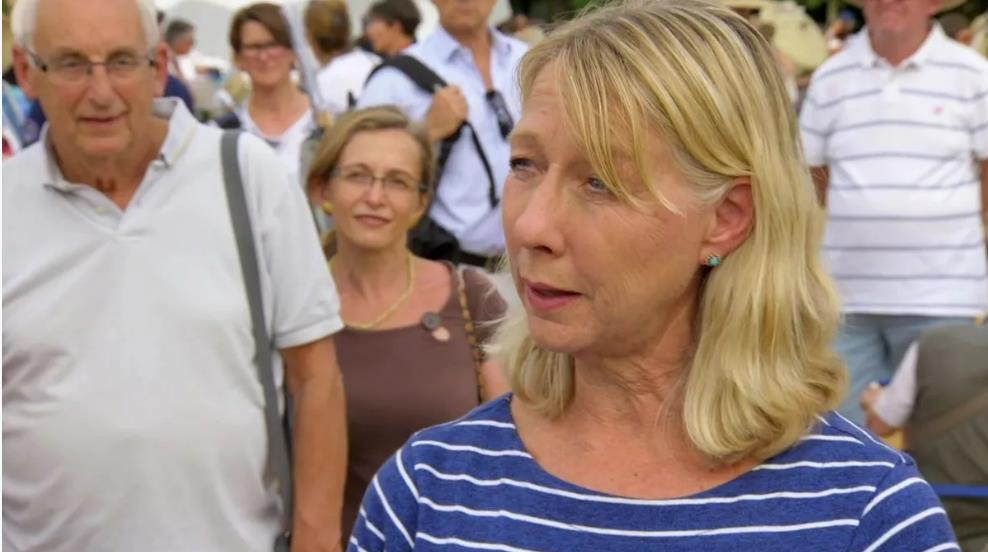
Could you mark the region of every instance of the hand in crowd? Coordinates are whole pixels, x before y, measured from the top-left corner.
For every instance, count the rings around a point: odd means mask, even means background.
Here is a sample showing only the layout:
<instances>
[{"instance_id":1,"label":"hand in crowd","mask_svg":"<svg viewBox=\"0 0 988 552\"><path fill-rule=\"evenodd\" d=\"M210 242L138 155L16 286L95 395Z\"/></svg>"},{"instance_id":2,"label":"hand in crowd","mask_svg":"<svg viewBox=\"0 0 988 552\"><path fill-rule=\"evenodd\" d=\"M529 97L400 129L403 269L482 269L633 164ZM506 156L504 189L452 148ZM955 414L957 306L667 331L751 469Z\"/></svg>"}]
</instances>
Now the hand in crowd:
<instances>
[{"instance_id":1,"label":"hand in crowd","mask_svg":"<svg viewBox=\"0 0 988 552\"><path fill-rule=\"evenodd\" d=\"M874 409L877 402L884 390L880 384L873 382L866 388L862 392L860 399L860 406L866 415L868 428L879 435L884 437L893 434L896 429L888 424L876 413Z\"/></svg>"},{"instance_id":2,"label":"hand in crowd","mask_svg":"<svg viewBox=\"0 0 988 552\"><path fill-rule=\"evenodd\" d=\"M426 124L430 139L435 142L439 141L455 133L467 118L468 114L468 105L465 97L458 86L446 86L435 93L432 104L426 118Z\"/></svg>"}]
</instances>

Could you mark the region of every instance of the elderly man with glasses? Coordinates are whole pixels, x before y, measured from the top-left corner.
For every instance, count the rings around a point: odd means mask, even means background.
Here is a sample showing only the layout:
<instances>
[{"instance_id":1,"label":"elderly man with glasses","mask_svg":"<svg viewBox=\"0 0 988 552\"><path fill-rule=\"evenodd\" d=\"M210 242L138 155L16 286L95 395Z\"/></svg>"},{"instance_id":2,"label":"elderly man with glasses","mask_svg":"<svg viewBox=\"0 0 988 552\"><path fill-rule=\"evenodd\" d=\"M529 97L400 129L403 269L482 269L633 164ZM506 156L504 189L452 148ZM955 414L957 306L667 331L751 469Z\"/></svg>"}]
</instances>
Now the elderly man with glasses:
<instances>
[{"instance_id":1,"label":"elderly man with glasses","mask_svg":"<svg viewBox=\"0 0 988 552\"><path fill-rule=\"evenodd\" d=\"M3 549L13 551L270 551L286 527L279 485L270 468L265 408L279 401L266 401L255 353L256 342L245 275L228 209L220 151L222 132L199 124L177 99L159 99L167 73L167 50L159 41L152 0L19 0L13 13L16 72L28 95L39 99L49 119L40 142L3 163ZM252 222L263 325L281 356L271 364L293 396L295 497L293 550L337 550L346 442L341 385L331 334L341 328L338 298L324 263L303 193L280 168L274 153L256 137L240 136L238 157L248 215Z\"/></svg>"}]
</instances>

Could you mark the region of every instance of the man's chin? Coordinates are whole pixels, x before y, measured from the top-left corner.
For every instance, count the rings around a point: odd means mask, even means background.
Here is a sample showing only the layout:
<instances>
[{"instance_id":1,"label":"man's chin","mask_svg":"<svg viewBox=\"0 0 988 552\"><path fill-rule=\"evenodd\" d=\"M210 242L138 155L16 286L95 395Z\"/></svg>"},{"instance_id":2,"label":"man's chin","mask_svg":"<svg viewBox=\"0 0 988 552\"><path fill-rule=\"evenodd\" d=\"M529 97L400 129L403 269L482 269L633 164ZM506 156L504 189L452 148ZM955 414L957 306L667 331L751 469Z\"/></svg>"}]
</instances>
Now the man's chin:
<instances>
[{"instance_id":1,"label":"man's chin","mask_svg":"<svg viewBox=\"0 0 988 552\"><path fill-rule=\"evenodd\" d=\"M104 137L98 137L78 136L75 141L77 149L86 157L97 158L108 158L117 156L127 151L130 145L129 141L120 136Z\"/></svg>"}]
</instances>

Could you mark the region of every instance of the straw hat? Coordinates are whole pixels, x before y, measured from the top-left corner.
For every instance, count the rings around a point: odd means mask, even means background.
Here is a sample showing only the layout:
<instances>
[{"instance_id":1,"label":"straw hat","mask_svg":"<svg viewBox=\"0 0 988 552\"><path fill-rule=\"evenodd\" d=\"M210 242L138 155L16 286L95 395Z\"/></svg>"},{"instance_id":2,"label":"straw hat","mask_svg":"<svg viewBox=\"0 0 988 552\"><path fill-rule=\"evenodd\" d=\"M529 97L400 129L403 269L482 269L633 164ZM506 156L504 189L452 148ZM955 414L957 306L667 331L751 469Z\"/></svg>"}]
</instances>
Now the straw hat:
<instances>
[{"instance_id":1,"label":"straw hat","mask_svg":"<svg viewBox=\"0 0 988 552\"><path fill-rule=\"evenodd\" d=\"M813 70L825 61L827 57L826 40L820 27L805 11L802 7L791 1L761 0L724 0L724 4L731 9L756 15L756 22L771 23L775 30L772 42L774 46L796 64L801 70Z\"/></svg>"}]
</instances>

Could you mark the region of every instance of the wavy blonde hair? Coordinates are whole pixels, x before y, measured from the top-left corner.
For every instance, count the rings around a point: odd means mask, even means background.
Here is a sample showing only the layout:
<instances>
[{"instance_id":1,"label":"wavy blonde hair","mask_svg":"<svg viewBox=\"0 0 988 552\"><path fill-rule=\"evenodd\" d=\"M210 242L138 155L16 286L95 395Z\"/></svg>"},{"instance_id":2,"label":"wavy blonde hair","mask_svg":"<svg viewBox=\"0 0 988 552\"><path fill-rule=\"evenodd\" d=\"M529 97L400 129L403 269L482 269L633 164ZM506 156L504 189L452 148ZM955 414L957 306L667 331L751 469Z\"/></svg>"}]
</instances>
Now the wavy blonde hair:
<instances>
[{"instance_id":1,"label":"wavy blonde hair","mask_svg":"<svg viewBox=\"0 0 988 552\"><path fill-rule=\"evenodd\" d=\"M839 319L838 300L819 257L824 216L817 204L799 141L796 117L768 44L747 22L721 5L689 0L634 0L589 11L552 33L524 57L519 71L523 98L527 98L539 73L551 63L558 78L565 117L593 168L621 199L634 203L618 171L618 159L630 155L643 182L647 182L657 201L678 212L651 182L648 135L660 136L701 202L714 203L721 200L735 177L750 177L755 215L749 237L716 268L703 275L697 318L695 348L681 382L684 426L694 446L715 463L730 463L746 457L765 459L793 445L815 422L818 415L836 406L846 386L846 371L831 347ZM559 417L568 406L574 393L574 362L571 356L542 349L530 337L524 310L515 305L498 331L491 351L505 361L515 395L548 417Z\"/></svg>"}]
</instances>

